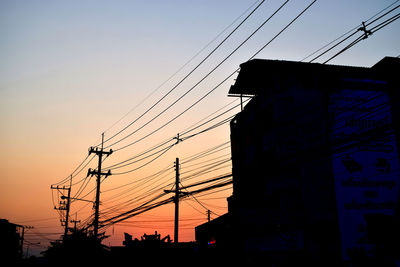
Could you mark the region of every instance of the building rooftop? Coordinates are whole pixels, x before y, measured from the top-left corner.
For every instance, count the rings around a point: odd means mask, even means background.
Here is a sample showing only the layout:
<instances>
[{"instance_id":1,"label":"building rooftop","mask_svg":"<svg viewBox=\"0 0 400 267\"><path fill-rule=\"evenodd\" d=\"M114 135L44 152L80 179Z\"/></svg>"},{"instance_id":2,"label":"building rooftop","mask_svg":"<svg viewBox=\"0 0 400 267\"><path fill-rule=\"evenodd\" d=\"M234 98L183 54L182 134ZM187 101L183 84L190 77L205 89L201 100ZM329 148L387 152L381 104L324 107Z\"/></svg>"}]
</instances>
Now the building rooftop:
<instances>
[{"instance_id":1,"label":"building rooftop","mask_svg":"<svg viewBox=\"0 0 400 267\"><path fill-rule=\"evenodd\" d=\"M262 90L274 87L278 84L282 85L282 81L289 82L294 79L311 82L315 79L329 81L327 80L348 78L355 79L394 79L398 80L398 72L400 69L400 58L386 57L370 68L362 67L334 65L290 61L259 59L254 59L240 65L241 69L234 85L232 85L229 91L229 95L234 96L253 96L258 94Z\"/></svg>"}]
</instances>

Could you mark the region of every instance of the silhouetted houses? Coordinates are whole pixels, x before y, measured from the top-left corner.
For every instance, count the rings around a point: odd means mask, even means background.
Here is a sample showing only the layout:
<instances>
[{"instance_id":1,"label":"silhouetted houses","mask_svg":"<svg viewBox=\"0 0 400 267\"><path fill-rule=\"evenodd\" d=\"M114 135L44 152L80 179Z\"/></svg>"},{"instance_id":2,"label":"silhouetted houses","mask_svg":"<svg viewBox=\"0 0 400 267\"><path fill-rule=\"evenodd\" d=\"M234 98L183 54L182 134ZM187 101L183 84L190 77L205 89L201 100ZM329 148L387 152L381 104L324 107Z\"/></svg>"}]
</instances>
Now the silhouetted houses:
<instances>
[{"instance_id":1,"label":"silhouetted houses","mask_svg":"<svg viewBox=\"0 0 400 267\"><path fill-rule=\"evenodd\" d=\"M155 234L144 234L141 238L140 240L136 238L132 240L132 235L128 234L129 233L124 233L124 237L125 239L122 244L126 247L144 248L145 250L160 249L169 246L171 246L171 240L169 235L165 236L166 237L161 238L161 235L156 232L155 230Z\"/></svg>"},{"instance_id":2,"label":"silhouetted houses","mask_svg":"<svg viewBox=\"0 0 400 267\"><path fill-rule=\"evenodd\" d=\"M243 63L235 84L229 90L230 96L252 98L231 122L231 141L233 172L233 194L228 199L228 214L196 228L196 239L203 246L256 254L278 265L293 262L302 262L336 266L344 262L363 265L390 262L398 255L399 221L399 159L398 155L400 140L400 59L387 57L370 68L256 59Z\"/></svg>"},{"instance_id":3,"label":"silhouetted houses","mask_svg":"<svg viewBox=\"0 0 400 267\"><path fill-rule=\"evenodd\" d=\"M124 233L124 237L123 246L114 246L110 247L111 253L112 264L129 265L125 263L129 263L131 265L148 265L153 266L160 265L172 265L172 263L175 259L179 259L178 265L182 264L187 264L196 258L196 246L195 242L187 242L173 243L169 235L162 237L157 231L153 234L145 234L139 238L132 238L132 234Z\"/></svg>"},{"instance_id":4,"label":"silhouetted houses","mask_svg":"<svg viewBox=\"0 0 400 267\"><path fill-rule=\"evenodd\" d=\"M23 248L24 231L24 227L20 225L12 223L5 219L0 219L0 260L4 262L13 262L13 263L17 260L22 258Z\"/></svg>"}]
</instances>

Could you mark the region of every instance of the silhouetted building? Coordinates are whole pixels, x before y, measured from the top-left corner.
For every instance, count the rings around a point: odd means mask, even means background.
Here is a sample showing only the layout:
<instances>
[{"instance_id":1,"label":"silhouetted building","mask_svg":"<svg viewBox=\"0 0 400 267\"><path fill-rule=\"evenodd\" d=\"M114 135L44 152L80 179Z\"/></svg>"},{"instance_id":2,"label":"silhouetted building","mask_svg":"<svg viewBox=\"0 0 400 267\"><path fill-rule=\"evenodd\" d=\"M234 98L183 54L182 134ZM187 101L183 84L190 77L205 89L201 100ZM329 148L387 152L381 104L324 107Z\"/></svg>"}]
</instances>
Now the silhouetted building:
<instances>
[{"instance_id":1,"label":"silhouetted building","mask_svg":"<svg viewBox=\"0 0 400 267\"><path fill-rule=\"evenodd\" d=\"M221 220L204 224L196 228L196 238L204 247L212 240L215 247L234 249L246 253L260 253L274 262L284 264L288 259L298 262L302 261L335 265L342 261L360 263L366 260L372 264L384 261L391 262L396 255L393 249L399 235L399 160L398 153L400 141L400 84L399 79L400 59L387 57L370 68L256 59L243 63L236 81L228 93L232 96L252 98L244 108L231 122L231 136L233 175L233 194L228 200L228 214Z\"/></svg>"},{"instance_id":2,"label":"silhouetted building","mask_svg":"<svg viewBox=\"0 0 400 267\"><path fill-rule=\"evenodd\" d=\"M127 233L124 233L124 237L125 239L122 244L126 247L139 247L148 249L149 248L157 249L172 245L171 244L171 240L169 235L165 236L166 237L161 238L161 235L156 232L155 230L155 234L149 234L151 235L146 234L142 235L140 240L136 238L133 240L131 235Z\"/></svg>"},{"instance_id":3,"label":"silhouetted building","mask_svg":"<svg viewBox=\"0 0 400 267\"><path fill-rule=\"evenodd\" d=\"M196 246L195 242L185 242L173 243L169 235L162 237L157 231L153 234L145 234L139 238L132 238L132 234L124 233L125 240L123 242L123 246L112 246L110 249L112 262L113 264L128 265L127 262L131 265L155 266L160 265L172 265L176 258L180 260L176 265L187 264L196 259Z\"/></svg>"},{"instance_id":4,"label":"silhouetted building","mask_svg":"<svg viewBox=\"0 0 400 267\"><path fill-rule=\"evenodd\" d=\"M24 232L24 227L20 225L12 223L5 219L0 219L0 260L4 262L9 261L13 262L18 259L22 259L22 255Z\"/></svg>"}]
</instances>

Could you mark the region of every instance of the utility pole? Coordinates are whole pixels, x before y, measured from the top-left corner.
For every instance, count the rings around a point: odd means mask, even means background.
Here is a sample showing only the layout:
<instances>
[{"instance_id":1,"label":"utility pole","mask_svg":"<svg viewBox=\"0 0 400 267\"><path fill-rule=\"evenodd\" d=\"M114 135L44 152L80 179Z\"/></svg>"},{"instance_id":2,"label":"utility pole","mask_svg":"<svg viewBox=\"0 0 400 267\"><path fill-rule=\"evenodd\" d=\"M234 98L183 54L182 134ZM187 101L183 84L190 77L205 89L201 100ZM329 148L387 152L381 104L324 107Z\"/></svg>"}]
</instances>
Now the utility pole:
<instances>
[{"instance_id":1,"label":"utility pole","mask_svg":"<svg viewBox=\"0 0 400 267\"><path fill-rule=\"evenodd\" d=\"M178 239L179 233L178 235L179 229L179 199L181 194L189 194L185 192L181 192L179 186L180 182L179 159L177 157L174 165L176 173L175 184L175 190L164 190L165 193L175 193L174 201L175 205L175 212L174 231L174 243L178 243Z\"/></svg>"},{"instance_id":2,"label":"utility pole","mask_svg":"<svg viewBox=\"0 0 400 267\"><path fill-rule=\"evenodd\" d=\"M72 220L69 222L74 223L74 231L76 234L77 227L77 223L80 223L80 220L77 220L77 212L75 215L75 220Z\"/></svg>"},{"instance_id":3,"label":"utility pole","mask_svg":"<svg viewBox=\"0 0 400 267\"><path fill-rule=\"evenodd\" d=\"M179 158L176 158L175 167L176 174L175 187L175 196L174 200L175 206L175 214L174 233L174 243L178 243L178 239L179 223L179 185L180 181L179 174L180 176L179 169Z\"/></svg>"},{"instance_id":4,"label":"utility pole","mask_svg":"<svg viewBox=\"0 0 400 267\"><path fill-rule=\"evenodd\" d=\"M103 155L109 156L113 152L111 148L110 151L103 151L104 139L104 133L102 133L102 136L101 149L90 147L89 150L89 155L94 152L98 157L98 169L93 171L90 167L88 171L88 176L91 175L95 175L97 176L96 185L96 193L95 210L93 226L94 226L94 235L97 239L98 235L99 213L100 193L100 189L101 177L104 176L106 177L111 175L111 171L110 170L106 173L102 173L101 171L102 163L102 159Z\"/></svg>"},{"instance_id":5,"label":"utility pole","mask_svg":"<svg viewBox=\"0 0 400 267\"><path fill-rule=\"evenodd\" d=\"M16 224L17 227L22 228L22 234L20 231L20 236L18 244L18 253L22 258L23 254L23 249L25 234L25 229L31 229L35 228L33 226L25 225L20 225Z\"/></svg>"},{"instance_id":6,"label":"utility pole","mask_svg":"<svg viewBox=\"0 0 400 267\"><path fill-rule=\"evenodd\" d=\"M72 196L70 196L72 184L72 176L71 174L70 181L70 187L68 189L67 201L66 208L66 213L65 224L64 239L67 236L68 232L69 213L70 209L70 197Z\"/></svg>"},{"instance_id":7,"label":"utility pole","mask_svg":"<svg viewBox=\"0 0 400 267\"><path fill-rule=\"evenodd\" d=\"M209 223L211 218L210 216L211 212L210 210L207 210L207 218Z\"/></svg>"},{"instance_id":8,"label":"utility pole","mask_svg":"<svg viewBox=\"0 0 400 267\"><path fill-rule=\"evenodd\" d=\"M66 189L67 193L67 197L64 196L64 193L60 193L62 194L60 202L58 207L55 206L54 209L59 210L65 210L66 212L66 216L65 220L60 220L62 224L65 228L64 233L64 238L67 236L68 230L69 213L70 207L70 196L72 181L72 176L71 174L70 185L69 187L62 186L64 187L56 186L51 185L51 189L55 189L59 191L63 190L64 192ZM65 200L66 198L66 202Z\"/></svg>"}]
</instances>

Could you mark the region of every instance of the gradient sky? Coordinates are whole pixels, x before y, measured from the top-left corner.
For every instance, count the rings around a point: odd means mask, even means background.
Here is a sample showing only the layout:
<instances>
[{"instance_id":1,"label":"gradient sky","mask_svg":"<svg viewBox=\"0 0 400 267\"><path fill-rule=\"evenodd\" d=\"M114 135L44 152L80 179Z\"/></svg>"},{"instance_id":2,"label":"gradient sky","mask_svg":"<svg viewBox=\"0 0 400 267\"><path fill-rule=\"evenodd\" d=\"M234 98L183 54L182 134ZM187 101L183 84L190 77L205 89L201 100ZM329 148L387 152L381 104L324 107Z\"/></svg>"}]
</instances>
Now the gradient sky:
<instances>
[{"instance_id":1,"label":"gradient sky","mask_svg":"<svg viewBox=\"0 0 400 267\"><path fill-rule=\"evenodd\" d=\"M233 27L226 31L175 76L137 108L124 117L132 109L257 1L253 0L143 1L116 1L88 0L82 1L0 0L0 143L2 150L0 157L0 218L6 218L12 222L35 226L36 232L27 236L32 243L40 241L42 246L62 231L52 201L50 186L68 176L85 157L90 146L98 144L102 131L106 136L111 136L137 117L171 88L217 44ZM297 61L369 18L395 1L381 0L319 0L294 24L256 57ZM217 84L276 34L311 1L291 1L271 21L196 89L142 132L127 139L125 145L150 132L179 113ZM162 130L144 141L110 157L110 164L121 161L169 138L232 101L227 95L230 85L234 83L233 77L198 105ZM333 60L331 64L353 65L370 67L385 56L398 56L400 52L400 22L396 21ZM216 130L179 144L150 166L128 175L113 176L104 182L104 190L131 182L173 164L176 157L183 158L229 140L229 127L226 125ZM163 104L154 109L146 118L151 118L191 87L268 17L283 1L271 0L265 2L243 26L200 68L168 97ZM120 225L106 232L112 236L104 243L121 245L124 230L138 237L145 233L159 232L173 236L173 204L139 217L142 223ZM182 241L194 240L194 226L206 221L205 209L195 202L182 203ZM232 193L228 190L203 201L219 215L226 212L226 197ZM77 218L83 220L92 213L90 208L77 203L72 212L78 212ZM229 172L230 166L213 174ZM87 189L95 187L93 179ZM84 171L76 180L86 177ZM114 195L105 193L104 200ZM169 221L164 226L159 221ZM173 173L169 178L173 181Z\"/></svg>"}]
</instances>

